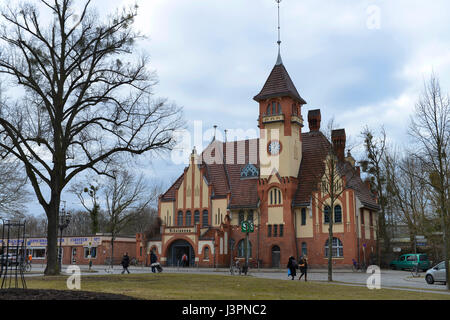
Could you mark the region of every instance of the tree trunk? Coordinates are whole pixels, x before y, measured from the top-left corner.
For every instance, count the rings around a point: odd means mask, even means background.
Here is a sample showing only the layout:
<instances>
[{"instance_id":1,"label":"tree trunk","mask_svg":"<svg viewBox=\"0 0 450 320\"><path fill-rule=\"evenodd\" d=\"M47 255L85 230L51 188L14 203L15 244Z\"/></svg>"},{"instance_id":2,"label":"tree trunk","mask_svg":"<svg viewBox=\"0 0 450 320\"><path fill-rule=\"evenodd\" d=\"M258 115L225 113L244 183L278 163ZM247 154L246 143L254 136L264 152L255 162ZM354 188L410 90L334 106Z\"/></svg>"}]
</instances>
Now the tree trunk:
<instances>
[{"instance_id":1,"label":"tree trunk","mask_svg":"<svg viewBox=\"0 0 450 320\"><path fill-rule=\"evenodd\" d=\"M332 276L332 255L333 237L333 230L332 232L333 224L331 218L332 216L331 211L333 210L330 210L329 232L328 254L328 281L331 282L333 281Z\"/></svg>"},{"instance_id":2,"label":"tree trunk","mask_svg":"<svg viewBox=\"0 0 450 320\"><path fill-rule=\"evenodd\" d=\"M115 237L113 235L111 238L111 268L113 268L114 260L114 241Z\"/></svg>"},{"instance_id":3,"label":"tree trunk","mask_svg":"<svg viewBox=\"0 0 450 320\"><path fill-rule=\"evenodd\" d=\"M58 233L59 215L60 199L60 195L54 194L53 198L50 204L48 211L46 212L48 220L47 239L47 265L45 271L45 275L57 275L60 273L58 261Z\"/></svg>"}]
</instances>

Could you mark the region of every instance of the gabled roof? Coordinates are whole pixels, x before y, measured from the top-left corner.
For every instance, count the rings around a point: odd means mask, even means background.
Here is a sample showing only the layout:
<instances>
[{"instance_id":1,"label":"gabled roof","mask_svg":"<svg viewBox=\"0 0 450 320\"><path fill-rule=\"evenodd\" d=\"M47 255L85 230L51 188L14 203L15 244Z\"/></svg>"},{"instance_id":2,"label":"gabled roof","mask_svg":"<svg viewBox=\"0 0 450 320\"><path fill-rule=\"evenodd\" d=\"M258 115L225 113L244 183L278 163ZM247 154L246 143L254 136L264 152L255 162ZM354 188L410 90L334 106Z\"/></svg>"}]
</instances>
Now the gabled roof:
<instances>
[{"instance_id":1,"label":"gabled roof","mask_svg":"<svg viewBox=\"0 0 450 320\"><path fill-rule=\"evenodd\" d=\"M303 146L302 162L300 167L298 179L299 183L293 202L293 207L310 206L312 194L314 188L319 182L324 173L325 167L325 159L327 158L329 149L333 146L320 130L302 134ZM354 168L347 162L339 161L337 167L339 174L346 177L347 187L355 190L356 195L363 206L373 210L379 210L379 206L366 185L361 179Z\"/></svg>"},{"instance_id":2,"label":"gabled roof","mask_svg":"<svg viewBox=\"0 0 450 320\"><path fill-rule=\"evenodd\" d=\"M270 74L260 93L254 97L254 100L259 101L270 98L275 97L288 96L298 101L302 104L306 104L306 101L300 96L284 65L281 61L275 65Z\"/></svg>"}]
</instances>

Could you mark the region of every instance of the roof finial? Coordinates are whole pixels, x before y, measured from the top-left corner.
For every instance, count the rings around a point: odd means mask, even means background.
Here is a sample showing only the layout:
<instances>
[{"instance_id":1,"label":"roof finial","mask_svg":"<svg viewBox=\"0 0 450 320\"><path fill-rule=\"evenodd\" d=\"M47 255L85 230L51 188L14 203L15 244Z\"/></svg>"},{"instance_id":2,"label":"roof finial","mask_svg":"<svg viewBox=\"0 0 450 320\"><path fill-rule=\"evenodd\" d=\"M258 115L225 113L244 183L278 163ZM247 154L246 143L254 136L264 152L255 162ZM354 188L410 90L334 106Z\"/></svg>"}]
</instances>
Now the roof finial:
<instances>
[{"instance_id":1,"label":"roof finial","mask_svg":"<svg viewBox=\"0 0 450 320\"><path fill-rule=\"evenodd\" d=\"M216 139L216 131L218 126L216 125L213 126L214 130L214 134L213 141L217 140Z\"/></svg>"},{"instance_id":2,"label":"roof finial","mask_svg":"<svg viewBox=\"0 0 450 320\"><path fill-rule=\"evenodd\" d=\"M281 36L280 19L280 4L282 0L274 0L277 2L278 6L278 42L277 40L278 48L278 56L277 60L276 65L280 65L282 64L281 53Z\"/></svg>"}]
</instances>

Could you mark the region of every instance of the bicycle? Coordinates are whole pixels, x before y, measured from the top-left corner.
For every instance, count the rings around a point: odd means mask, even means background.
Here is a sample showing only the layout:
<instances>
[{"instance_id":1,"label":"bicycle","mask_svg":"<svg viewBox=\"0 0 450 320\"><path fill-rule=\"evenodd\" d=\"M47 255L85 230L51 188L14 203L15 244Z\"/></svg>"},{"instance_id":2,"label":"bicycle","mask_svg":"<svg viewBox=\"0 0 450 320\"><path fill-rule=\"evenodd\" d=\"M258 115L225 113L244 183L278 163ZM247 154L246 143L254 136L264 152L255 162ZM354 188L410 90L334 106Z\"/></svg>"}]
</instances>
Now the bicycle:
<instances>
[{"instance_id":1,"label":"bicycle","mask_svg":"<svg viewBox=\"0 0 450 320\"><path fill-rule=\"evenodd\" d=\"M20 263L20 268L22 272L30 272L32 268L31 263L28 261Z\"/></svg>"},{"instance_id":2,"label":"bicycle","mask_svg":"<svg viewBox=\"0 0 450 320\"><path fill-rule=\"evenodd\" d=\"M230 271L231 275L236 275L234 274L239 273L240 276L242 272L242 271L240 267L240 266L238 259L235 263L230 266Z\"/></svg>"},{"instance_id":3,"label":"bicycle","mask_svg":"<svg viewBox=\"0 0 450 320\"><path fill-rule=\"evenodd\" d=\"M105 262L107 265L106 269L105 267L105 272L111 274L113 273L113 260L109 258L107 258L106 257Z\"/></svg>"},{"instance_id":4,"label":"bicycle","mask_svg":"<svg viewBox=\"0 0 450 320\"><path fill-rule=\"evenodd\" d=\"M418 263L417 265L416 263L412 269L411 268L411 273L414 278L416 277L420 277L420 273L419 275L420 271Z\"/></svg>"},{"instance_id":5,"label":"bicycle","mask_svg":"<svg viewBox=\"0 0 450 320\"><path fill-rule=\"evenodd\" d=\"M361 264L357 262L355 261L357 260L352 259L353 262L352 269L353 272L359 272L357 271L364 272L367 270L367 269L364 262Z\"/></svg>"}]
</instances>

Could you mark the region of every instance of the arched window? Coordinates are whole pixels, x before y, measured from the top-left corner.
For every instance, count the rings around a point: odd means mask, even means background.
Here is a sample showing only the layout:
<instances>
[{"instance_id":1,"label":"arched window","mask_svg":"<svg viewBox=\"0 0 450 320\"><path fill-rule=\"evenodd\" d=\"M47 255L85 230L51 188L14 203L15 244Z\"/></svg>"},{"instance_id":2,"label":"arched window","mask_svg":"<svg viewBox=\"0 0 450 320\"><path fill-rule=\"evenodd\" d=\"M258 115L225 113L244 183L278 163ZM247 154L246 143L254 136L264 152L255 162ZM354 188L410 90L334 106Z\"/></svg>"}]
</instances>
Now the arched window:
<instances>
[{"instance_id":1,"label":"arched window","mask_svg":"<svg viewBox=\"0 0 450 320\"><path fill-rule=\"evenodd\" d=\"M238 219L239 226L241 226L243 221L244 221L245 217L244 216L244 211L240 211L239 214L238 218L239 220Z\"/></svg>"},{"instance_id":2,"label":"arched window","mask_svg":"<svg viewBox=\"0 0 450 320\"><path fill-rule=\"evenodd\" d=\"M238 248L237 256L241 258L246 257L245 251L245 247L246 239L243 239L238 242L238 245L237 250ZM252 255L252 246L250 240L248 243L248 256L251 257Z\"/></svg>"},{"instance_id":3,"label":"arched window","mask_svg":"<svg viewBox=\"0 0 450 320\"><path fill-rule=\"evenodd\" d=\"M332 247L332 257L343 257L343 245L340 239L336 238L333 238ZM325 257L328 257L329 241L329 239L327 239L325 243Z\"/></svg>"},{"instance_id":4,"label":"arched window","mask_svg":"<svg viewBox=\"0 0 450 320\"><path fill-rule=\"evenodd\" d=\"M276 115L277 113L277 106L275 102L272 102L272 115Z\"/></svg>"},{"instance_id":5,"label":"arched window","mask_svg":"<svg viewBox=\"0 0 450 320\"><path fill-rule=\"evenodd\" d=\"M307 244L306 242L302 242L302 246L301 251L302 249L302 254L303 256L307 255Z\"/></svg>"},{"instance_id":6,"label":"arched window","mask_svg":"<svg viewBox=\"0 0 450 320\"><path fill-rule=\"evenodd\" d=\"M340 205L336 205L334 209L334 217L335 223L342 223L342 209Z\"/></svg>"},{"instance_id":7,"label":"arched window","mask_svg":"<svg viewBox=\"0 0 450 320\"><path fill-rule=\"evenodd\" d=\"M191 226L191 221L192 223L191 219L191 215L192 217L191 211L187 211L186 214L186 226Z\"/></svg>"},{"instance_id":8,"label":"arched window","mask_svg":"<svg viewBox=\"0 0 450 320\"><path fill-rule=\"evenodd\" d=\"M194 225L197 225L195 224L200 223L200 214L198 210L197 209L194 213Z\"/></svg>"},{"instance_id":9,"label":"arched window","mask_svg":"<svg viewBox=\"0 0 450 320\"><path fill-rule=\"evenodd\" d=\"M253 210L250 210L248 213L247 217L247 221L249 221L253 222L254 217L253 212Z\"/></svg>"},{"instance_id":10,"label":"arched window","mask_svg":"<svg viewBox=\"0 0 450 320\"><path fill-rule=\"evenodd\" d=\"M269 104L267 108L266 113L267 116L271 115L271 105Z\"/></svg>"},{"instance_id":11,"label":"arched window","mask_svg":"<svg viewBox=\"0 0 450 320\"><path fill-rule=\"evenodd\" d=\"M332 209L328 206L325 206L324 211L324 223L327 224L330 222L330 209Z\"/></svg>"},{"instance_id":12,"label":"arched window","mask_svg":"<svg viewBox=\"0 0 450 320\"><path fill-rule=\"evenodd\" d=\"M208 211L206 210L204 210L202 216L202 225L204 226L208 226L209 224L209 220Z\"/></svg>"},{"instance_id":13,"label":"arched window","mask_svg":"<svg viewBox=\"0 0 450 320\"><path fill-rule=\"evenodd\" d=\"M177 221L177 226L183 226L183 212L181 211L178 212Z\"/></svg>"},{"instance_id":14,"label":"arched window","mask_svg":"<svg viewBox=\"0 0 450 320\"><path fill-rule=\"evenodd\" d=\"M269 191L269 204L272 205L281 205L282 203L282 195L281 190L277 188L274 188Z\"/></svg>"},{"instance_id":15,"label":"arched window","mask_svg":"<svg viewBox=\"0 0 450 320\"><path fill-rule=\"evenodd\" d=\"M297 116L297 107L295 103L293 104L292 105L292 114L296 116Z\"/></svg>"},{"instance_id":16,"label":"arched window","mask_svg":"<svg viewBox=\"0 0 450 320\"><path fill-rule=\"evenodd\" d=\"M204 254L203 259L205 260L209 260L209 247L205 246L204 249Z\"/></svg>"}]
</instances>

